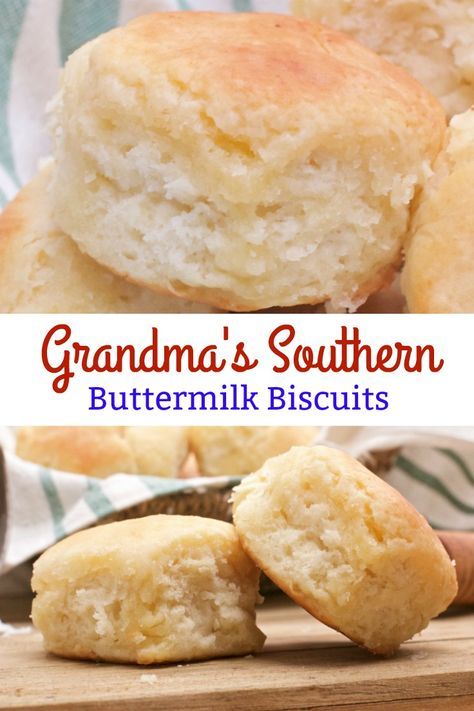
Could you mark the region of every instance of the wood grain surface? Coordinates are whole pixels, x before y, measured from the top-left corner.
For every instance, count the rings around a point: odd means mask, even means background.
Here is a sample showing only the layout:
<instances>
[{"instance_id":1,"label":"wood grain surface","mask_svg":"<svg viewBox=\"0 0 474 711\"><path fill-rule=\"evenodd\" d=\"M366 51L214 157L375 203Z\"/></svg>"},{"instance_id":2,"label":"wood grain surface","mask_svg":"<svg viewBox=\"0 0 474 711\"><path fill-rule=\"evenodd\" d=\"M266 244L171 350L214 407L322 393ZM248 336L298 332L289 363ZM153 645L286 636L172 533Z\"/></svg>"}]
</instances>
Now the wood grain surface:
<instances>
[{"instance_id":1,"label":"wood grain surface","mask_svg":"<svg viewBox=\"0 0 474 711\"><path fill-rule=\"evenodd\" d=\"M256 657L234 658L192 664L142 667L62 660L44 653L39 633L0 637L0 709L45 709L72 711L133 711L141 709L216 711L267 711L324 709L354 711L361 709L400 711L448 708L452 711L474 709L474 612L461 612L433 621L424 633L402 647L397 655L388 659L379 659L356 647L286 600L274 599L264 604L259 613L259 624L268 637L264 652ZM20 602L9 604L12 619L19 621ZM9 617L5 604L0 607L0 616Z\"/></svg>"}]
</instances>

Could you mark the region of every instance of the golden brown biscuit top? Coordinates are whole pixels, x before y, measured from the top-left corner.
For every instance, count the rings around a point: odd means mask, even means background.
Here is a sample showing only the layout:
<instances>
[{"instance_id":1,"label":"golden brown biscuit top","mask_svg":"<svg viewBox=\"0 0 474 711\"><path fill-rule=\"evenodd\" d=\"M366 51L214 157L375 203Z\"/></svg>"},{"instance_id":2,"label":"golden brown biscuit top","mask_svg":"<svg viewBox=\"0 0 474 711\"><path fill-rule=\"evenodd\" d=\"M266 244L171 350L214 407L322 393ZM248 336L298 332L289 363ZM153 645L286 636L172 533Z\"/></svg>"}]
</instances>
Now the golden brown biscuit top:
<instances>
[{"instance_id":1,"label":"golden brown biscuit top","mask_svg":"<svg viewBox=\"0 0 474 711\"><path fill-rule=\"evenodd\" d=\"M390 64L348 37L313 22L276 14L238 13L177 12L146 15L101 37L90 44L90 69L96 75L117 75L130 91L129 107L138 99L146 105L143 120L147 123L147 114L155 103L166 104L162 82L165 77L172 88L199 102L204 101L209 110L201 117L209 123L209 128L242 135L229 148L246 154L253 149L244 139L251 133L257 145L272 138L264 133L270 128L277 133L301 129L303 124L311 135L311 121L318 112L318 105L324 103L325 125L329 117L331 124L344 124L344 117L350 116L352 123L366 123L369 115L380 114L380 123L398 121L402 112L402 122L419 127L429 141L440 141L444 126L444 115L437 101L403 70ZM274 112L276 106L284 111L280 116ZM111 100L116 91L109 85ZM305 114L301 113L301 104L305 104Z\"/></svg>"},{"instance_id":2,"label":"golden brown biscuit top","mask_svg":"<svg viewBox=\"0 0 474 711\"><path fill-rule=\"evenodd\" d=\"M63 567L79 565L87 558L89 568L106 564L136 561L137 565L142 561L150 563L159 556L182 555L183 547L195 548L197 552L201 546L212 545L220 554L230 558L237 557L239 567L252 568L251 564L241 548L234 527L226 522L194 516L154 515L147 517L116 522L84 530L65 538L43 553L34 566L34 583L45 572L54 570L60 574Z\"/></svg>"}]
</instances>

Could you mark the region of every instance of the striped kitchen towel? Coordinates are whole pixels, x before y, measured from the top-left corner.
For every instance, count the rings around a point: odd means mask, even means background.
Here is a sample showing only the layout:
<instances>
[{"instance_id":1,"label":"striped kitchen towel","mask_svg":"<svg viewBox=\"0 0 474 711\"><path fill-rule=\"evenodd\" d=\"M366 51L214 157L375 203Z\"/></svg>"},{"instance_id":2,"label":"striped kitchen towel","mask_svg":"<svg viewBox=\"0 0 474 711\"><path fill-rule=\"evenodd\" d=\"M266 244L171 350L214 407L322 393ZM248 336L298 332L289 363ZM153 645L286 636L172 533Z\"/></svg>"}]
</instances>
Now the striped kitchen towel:
<instances>
[{"instance_id":1,"label":"striped kitchen towel","mask_svg":"<svg viewBox=\"0 0 474 711\"><path fill-rule=\"evenodd\" d=\"M92 38L145 13L160 11L183 10L288 12L288 0L0 0L0 208L15 195L19 188L29 181L37 171L39 161L51 152L45 117L45 107L57 91L59 71L70 53Z\"/></svg>"},{"instance_id":2,"label":"striped kitchen towel","mask_svg":"<svg viewBox=\"0 0 474 711\"><path fill-rule=\"evenodd\" d=\"M52 470L20 459L8 450L0 451L0 519L6 523L0 530L0 576L36 556L57 541L78 530L92 526L103 518L159 497L196 492L205 493L218 489L226 489L230 493L232 487L241 480L236 477L177 479L130 475L118 473L103 479Z\"/></svg>"},{"instance_id":3,"label":"striped kitchen towel","mask_svg":"<svg viewBox=\"0 0 474 711\"><path fill-rule=\"evenodd\" d=\"M101 479L51 470L19 459L14 453L13 436L10 432L1 436L3 455L0 470L0 519L6 523L0 531L0 575L28 560L68 534L91 525L117 512L155 498L194 491L207 492L217 488L229 490L240 480L236 477L173 479L117 474ZM337 446L366 461L372 457L375 463L382 453L397 451L396 456L384 477L392 485L403 493L436 528L474 530L474 428L414 428L330 428L321 431L319 443Z\"/></svg>"}]
</instances>

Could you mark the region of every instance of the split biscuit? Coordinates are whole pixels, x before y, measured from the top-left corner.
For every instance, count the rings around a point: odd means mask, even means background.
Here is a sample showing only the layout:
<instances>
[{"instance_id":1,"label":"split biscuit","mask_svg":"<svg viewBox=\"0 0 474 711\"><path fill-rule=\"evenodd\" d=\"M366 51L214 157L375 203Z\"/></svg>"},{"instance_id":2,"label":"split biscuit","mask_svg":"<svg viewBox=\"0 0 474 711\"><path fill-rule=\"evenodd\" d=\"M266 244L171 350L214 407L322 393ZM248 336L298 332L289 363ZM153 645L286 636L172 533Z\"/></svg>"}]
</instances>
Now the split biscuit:
<instances>
[{"instance_id":1,"label":"split biscuit","mask_svg":"<svg viewBox=\"0 0 474 711\"><path fill-rule=\"evenodd\" d=\"M259 571L244 552L233 526L224 522L197 517L159 515L100 526L72 535L45 552L34 565L32 588L36 594L32 610L32 621L43 635L45 647L48 651L63 657L144 664L186 661L252 653L261 650L265 637L255 625L255 605L258 600Z\"/></svg>"}]
</instances>

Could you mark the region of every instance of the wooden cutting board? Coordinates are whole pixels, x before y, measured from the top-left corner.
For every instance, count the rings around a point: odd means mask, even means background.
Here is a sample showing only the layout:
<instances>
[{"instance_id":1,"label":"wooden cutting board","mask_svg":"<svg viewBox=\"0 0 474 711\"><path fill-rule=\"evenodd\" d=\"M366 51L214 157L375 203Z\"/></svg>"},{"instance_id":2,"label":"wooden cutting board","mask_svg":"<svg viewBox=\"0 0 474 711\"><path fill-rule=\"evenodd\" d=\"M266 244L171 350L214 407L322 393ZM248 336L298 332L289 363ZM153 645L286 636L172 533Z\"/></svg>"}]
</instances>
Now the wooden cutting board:
<instances>
[{"instance_id":1,"label":"wooden cutting board","mask_svg":"<svg viewBox=\"0 0 474 711\"><path fill-rule=\"evenodd\" d=\"M474 709L474 612L451 614L433 622L423 634L405 645L394 658L378 659L352 645L340 635L317 622L302 610L282 599L267 601L259 612L259 624L268 637L264 652L256 657L236 658L181 665L140 667L67 661L44 654L38 633L0 637L0 709L51 709L55 711L132 711L144 709L210 711L268 711L324 709L351 711L366 709L372 711L424 711L450 707L450 711ZM7 618L4 605L0 609L0 617ZM12 604L10 619L15 617Z\"/></svg>"}]
</instances>

